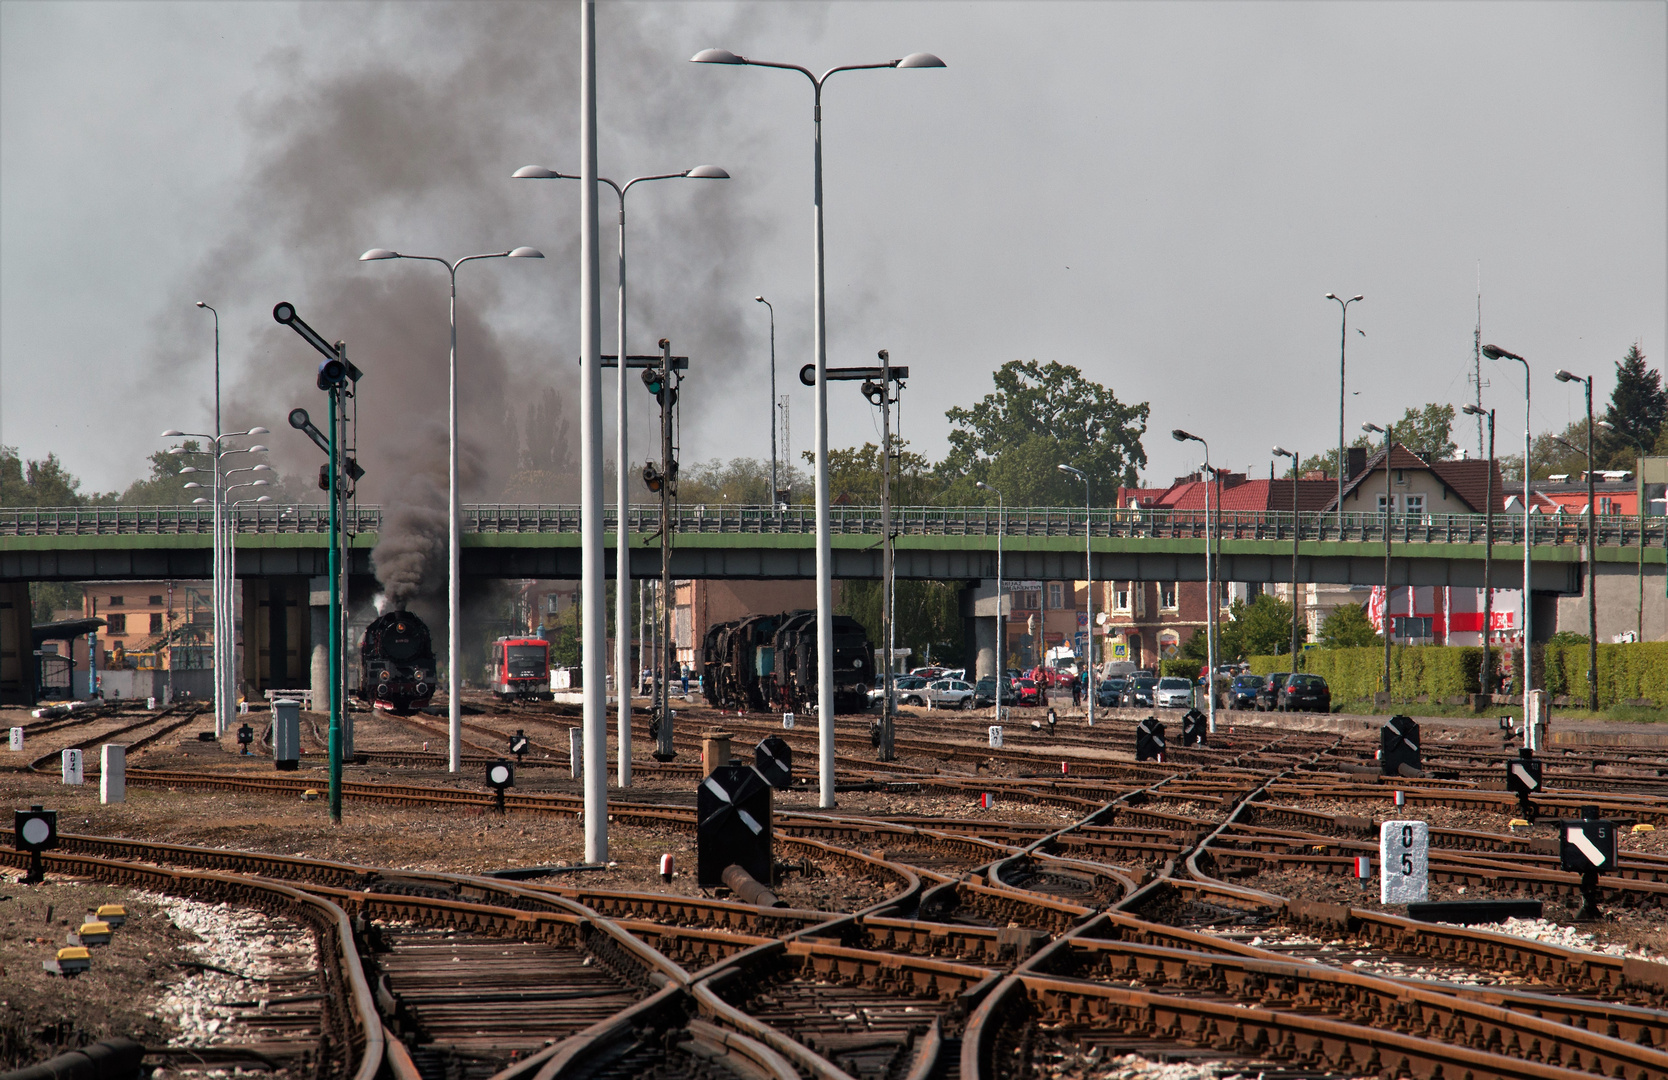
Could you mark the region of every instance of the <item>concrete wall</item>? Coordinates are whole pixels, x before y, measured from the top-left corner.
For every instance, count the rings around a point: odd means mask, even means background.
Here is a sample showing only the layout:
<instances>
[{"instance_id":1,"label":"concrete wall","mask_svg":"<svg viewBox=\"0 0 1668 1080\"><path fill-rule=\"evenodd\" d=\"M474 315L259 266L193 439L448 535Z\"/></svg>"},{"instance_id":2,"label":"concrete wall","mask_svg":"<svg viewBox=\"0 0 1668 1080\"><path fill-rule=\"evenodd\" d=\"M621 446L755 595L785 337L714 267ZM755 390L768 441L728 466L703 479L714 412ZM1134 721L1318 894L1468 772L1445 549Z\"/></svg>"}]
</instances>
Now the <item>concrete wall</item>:
<instances>
[{"instance_id":1,"label":"concrete wall","mask_svg":"<svg viewBox=\"0 0 1668 1080\"><path fill-rule=\"evenodd\" d=\"M1599 562L1597 573L1597 640L1602 643L1613 642L1619 634L1635 632L1639 622L1639 580L1636 566ZM1643 641L1668 640L1668 598L1665 594L1664 567L1647 562L1644 567ZM1557 597L1556 629L1586 635L1588 627L1588 603L1585 595ZM1537 641L1542 637L1537 626Z\"/></svg>"}]
</instances>

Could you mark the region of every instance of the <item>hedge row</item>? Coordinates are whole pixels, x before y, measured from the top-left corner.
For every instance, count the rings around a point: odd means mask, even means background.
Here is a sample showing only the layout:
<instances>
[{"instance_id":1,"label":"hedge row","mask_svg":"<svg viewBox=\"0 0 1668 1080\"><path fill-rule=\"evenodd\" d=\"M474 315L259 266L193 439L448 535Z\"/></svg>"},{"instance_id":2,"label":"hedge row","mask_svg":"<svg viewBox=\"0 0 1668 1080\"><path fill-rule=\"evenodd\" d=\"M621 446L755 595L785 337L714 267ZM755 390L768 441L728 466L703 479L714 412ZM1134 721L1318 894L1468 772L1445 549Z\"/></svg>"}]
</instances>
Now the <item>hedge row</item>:
<instances>
[{"instance_id":1,"label":"hedge row","mask_svg":"<svg viewBox=\"0 0 1668 1080\"><path fill-rule=\"evenodd\" d=\"M1482 652L1480 647L1426 646L1393 646L1391 653L1392 698L1407 701L1425 694L1436 700L1478 692ZM1599 708L1637 701L1668 703L1668 641L1598 645ZM1336 702L1369 700L1382 689L1384 654L1382 646L1338 650L1314 649L1304 654L1304 670L1325 677ZM1587 696L1588 645L1556 643L1536 647L1538 669L1544 665L1541 684L1552 696L1568 696L1574 704L1583 704ZM1264 675L1290 669L1290 656L1251 656L1251 672Z\"/></svg>"}]
</instances>

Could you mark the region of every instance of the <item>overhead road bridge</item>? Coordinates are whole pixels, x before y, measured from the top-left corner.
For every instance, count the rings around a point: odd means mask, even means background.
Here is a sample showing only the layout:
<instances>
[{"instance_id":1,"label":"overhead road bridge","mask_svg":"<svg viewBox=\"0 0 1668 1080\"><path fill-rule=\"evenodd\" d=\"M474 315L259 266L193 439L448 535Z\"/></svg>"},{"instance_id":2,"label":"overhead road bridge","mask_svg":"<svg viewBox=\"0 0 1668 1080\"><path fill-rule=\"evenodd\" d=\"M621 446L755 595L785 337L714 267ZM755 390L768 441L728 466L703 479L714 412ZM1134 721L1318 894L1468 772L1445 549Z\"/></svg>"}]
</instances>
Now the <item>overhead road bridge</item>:
<instances>
[{"instance_id":1,"label":"overhead road bridge","mask_svg":"<svg viewBox=\"0 0 1668 1080\"><path fill-rule=\"evenodd\" d=\"M1097 580L1203 581L1207 528L1203 512L1064 508L1009 509L1003 522L991 508L895 507L898 577L966 581L995 577L999 530L1008 579L1059 580L1083 577L1086 526ZM1483 515L1297 514L1259 511L1219 515L1221 581L1283 582L1290 578L1293 527L1299 531L1299 581L1377 585L1384 580L1384 530L1390 532L1392 586L1483 586L1485 524ZM194 507L0 508L0 581L201 579L211 576L212 511ZM676 506L670 571L676 578L789 579L815 577L815 515L811 507ZM578 578L580 574L580 511L571 505L465 505L462 562L465 576L509 578ZM324 575L327 571L327 511L323 505L266 505L240 508L235 516L238 575L247 578ZM1573 515L1538 518L1532 527L1534 591L1580 593L1588 519ZM840 578L875 579L881 575L879 508L849 506L832 508L833 575ZM1596 517L1598 562L1664 564L1668 519L1627 516ZM659 576L659 507L644 504L629 509L627 534L632 576ZM1520 588L1524 525L1521 516L1497 515L1493 522L1493 583L1496 588ZM385 517L393 529L399 517L362 505L347 513L350 574L367 576ZM610 512L606 526L610 575L618 545L617 516Z\"/></svg>"}]
</instances>

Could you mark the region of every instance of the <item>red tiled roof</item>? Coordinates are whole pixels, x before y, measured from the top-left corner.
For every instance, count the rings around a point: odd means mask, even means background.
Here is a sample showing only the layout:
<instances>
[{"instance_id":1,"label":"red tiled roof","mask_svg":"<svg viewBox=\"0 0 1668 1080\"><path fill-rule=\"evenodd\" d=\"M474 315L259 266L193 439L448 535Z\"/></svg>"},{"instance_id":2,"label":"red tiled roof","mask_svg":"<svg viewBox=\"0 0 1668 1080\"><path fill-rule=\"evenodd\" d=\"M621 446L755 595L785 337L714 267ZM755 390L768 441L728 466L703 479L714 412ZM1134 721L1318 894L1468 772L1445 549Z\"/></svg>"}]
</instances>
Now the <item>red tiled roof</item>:
<instances>
[{"instance_id":1,"label":"red tiled roof","mask_svg":"<svg viewBox=\"0 0 1668 1080\"><path fill-rule=\"evenodd\" d=\"M1431 473L1463 502L1473 512L1483 512L1489 475L1492 467L1493 479L1494 510L1502 511L1507 494L1497 463L1481 459L1463 459L1429 462L1399 443L1393 446L1390 459L1391 467L1398 470L1422 471ZM1385 455L1381 449L1368 460L1363 471L1345 483L1344 494L1345 499L1383 466ZM1334 509L1337 501L1334 487L1334 494L1321 509Z\"/></svg>"}]
</instances>

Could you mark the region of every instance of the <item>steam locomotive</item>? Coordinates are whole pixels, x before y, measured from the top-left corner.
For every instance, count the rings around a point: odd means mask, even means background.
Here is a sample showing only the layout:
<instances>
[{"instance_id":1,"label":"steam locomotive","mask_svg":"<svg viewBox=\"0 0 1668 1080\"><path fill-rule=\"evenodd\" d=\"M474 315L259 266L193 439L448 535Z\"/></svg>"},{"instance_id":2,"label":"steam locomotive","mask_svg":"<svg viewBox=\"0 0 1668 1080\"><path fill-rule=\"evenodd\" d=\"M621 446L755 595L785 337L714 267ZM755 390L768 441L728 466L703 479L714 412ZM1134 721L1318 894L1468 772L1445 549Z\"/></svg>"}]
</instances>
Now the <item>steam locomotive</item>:
<instances>
[{"instance_id":1,"label":"steam locomotive","mask_svg":"<svg viewBox=\"0 0 1668 1080\"><path fill-rule=\"evenodd\" d=\"M797 611L771 615L758 615L709 627L704 640L703 692L712 707L765 710L812 711L818 696L816 611ZM834 706L836 713L860 712L867 708L869 688L875 673L873 651L862 625L849 616L834 616Z\"/></svg>"},{"instance_id":2,"label":"steam locomotive","mask_svg":"<svg viewBox=\"0 0 1668 1080\"><path fill-rule=\"evenodd\" d=\"M428 627L414 614L401 610L382 615L367 627L361 645L360 698L375 707L404 715L430 704L437 682L436 660Z\"/></svg>"}]
</instances>

